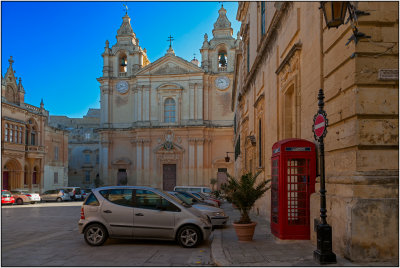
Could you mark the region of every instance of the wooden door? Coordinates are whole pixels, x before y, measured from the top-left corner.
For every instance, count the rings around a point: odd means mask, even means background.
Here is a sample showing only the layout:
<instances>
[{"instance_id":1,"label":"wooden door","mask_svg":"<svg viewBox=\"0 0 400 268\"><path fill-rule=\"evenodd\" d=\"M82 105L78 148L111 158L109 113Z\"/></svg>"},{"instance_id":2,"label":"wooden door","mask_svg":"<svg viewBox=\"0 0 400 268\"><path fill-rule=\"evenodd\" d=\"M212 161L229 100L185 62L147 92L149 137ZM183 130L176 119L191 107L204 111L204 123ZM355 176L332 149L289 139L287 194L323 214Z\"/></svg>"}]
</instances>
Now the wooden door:
<instances>
[{"instance_id":1,"label":"wooden door","mask_svg":"<svg viewBox=\"0 0 400 268\"><path fill-rule=\"evenodd\" d=\"M173 190L176 185L176 164L164 164L163 167L163 190L168 191L173 191Z\"/></svg>"},{"instance_id":2,"label":"wooden door","mask_svg":"<svg viewBox=\"0 0 400 268\"><path fill-rule=\"evenodd\" d=\"M8 190L9 190L9 173L8 171L4 171L3 174L3 181L2 185L3 189Z\"/></svg>"},{"instance_id":3,"label":"wooden door","mask_svg":"<svg viewBox=\"0 0 400 268\"><path fill-rule=\"evenodd\" d=\"M217 177L217 189L219 189L220 189L221 185L222 184L227 183L228 179L227 174L227 168L218 168ZM216 190L216 189L212 189L215 190Z\"/></svg>"},{"instance_id":4,"label":"wooden door","mask_svg":"<svg viewBox=\"0 0 400 268\"><path fill-rule=\"evenodd\" d=\"M120 169L118 170L117 179L117 185L127 185L127 174L126 169Z\"/></svg>"}]
</instances>

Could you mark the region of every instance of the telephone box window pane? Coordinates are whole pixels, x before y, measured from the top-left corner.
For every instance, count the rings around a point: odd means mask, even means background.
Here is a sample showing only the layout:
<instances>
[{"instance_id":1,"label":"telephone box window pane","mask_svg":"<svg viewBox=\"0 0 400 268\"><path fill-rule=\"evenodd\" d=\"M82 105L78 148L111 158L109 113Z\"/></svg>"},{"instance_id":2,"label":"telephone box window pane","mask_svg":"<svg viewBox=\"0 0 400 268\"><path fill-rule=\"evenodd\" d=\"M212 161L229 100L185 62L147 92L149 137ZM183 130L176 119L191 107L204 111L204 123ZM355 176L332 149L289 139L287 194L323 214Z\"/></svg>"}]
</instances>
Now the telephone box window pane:
<instances>
[{"instance_id":1,"label":"telephone box window pane","mask_svg":"<svg viewBox=\"0 0 400 268\"><path fill-rule=\"evenodd\" d=\"M272 171L271 176L272 174L271 187L271 196L272 216L272 220L274 223L278 223L279 203L279 192L278 185L279 169L278 165L279 161L278 159L274 159L273 161L272 159Z\"/></svg>"},{"instance_id":2,"label":"telephone box window pane","mask_svg":"<svg viewBox=\"0 0 400 268\"><path fill-rule=\"evenodd\" d=\"M307 172L309 164L309 159L289 159L287 162L287 172L288 206L288 225L307 225L307 186L309 175Z\"/></svg>"}]
</instances>

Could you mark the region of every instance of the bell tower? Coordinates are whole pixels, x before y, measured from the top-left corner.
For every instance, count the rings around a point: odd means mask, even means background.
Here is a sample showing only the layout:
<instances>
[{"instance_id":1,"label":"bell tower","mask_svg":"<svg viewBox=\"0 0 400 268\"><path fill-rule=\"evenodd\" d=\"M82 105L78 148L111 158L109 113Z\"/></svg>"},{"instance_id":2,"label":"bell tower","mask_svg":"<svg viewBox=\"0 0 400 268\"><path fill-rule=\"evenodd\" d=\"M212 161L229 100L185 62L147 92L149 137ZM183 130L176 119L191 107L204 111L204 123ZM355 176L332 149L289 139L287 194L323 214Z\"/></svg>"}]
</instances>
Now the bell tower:
<instances>
[{"instance_id":1,"label":"bell tower","mask_svg":"<svg viewBox=\"0 0 400 268\"><path fill-rule=\"evenodd\" d=\"M203 46L200 50L202 57L201 67L207 72L216 73L220 73L233 72L234 68L234 58L235 50L238 44L237 40L232 37L233 31L231 27L231 23L228 19L226 15L226 10L222 5L219 11L218 10L219 15L217 20L214 24L214 27L212 31L213 37L209 42L207 33L204 36Z\"/></svg>"},{"instance_id":2,"label":"bell tower","mask_svg":"<svg viewBox=\"0 0 400 268\"><path fill-rule=\"evenodd\" d=\"M102 54L103 60L103 77L129 77L135 74L140 69L149 63L145 49L142 49L139 45L139 40L134 33L130 22L131 20L126 12L121 25L117 32L117 43L110 49L108 39L106 42L104 53Z\"/></svg>"},{"instance_id":3,"label":"bell tower","mask_svg":"<svg viewBox=\"0 0 400 268\"><path fill-rule=\"evenodd\" d=\"M142 49L139 44L139 40L133 30L131 24L131 19L127 13L122 18L122 23L117 32L116 38L117 42L110 48L110 43L106 39L104 51L102 55L103 59L103 76L97 79L100 83L101 95L101 105L100 126L106 128L111 127L115 120L115 116L113 114L113 107L114 99L117 95L115 94L128 94L129 90L133 88L133 80L137 72L145 66L150 63L147 56L146 49Z\"/></svg>"}]
</instances>

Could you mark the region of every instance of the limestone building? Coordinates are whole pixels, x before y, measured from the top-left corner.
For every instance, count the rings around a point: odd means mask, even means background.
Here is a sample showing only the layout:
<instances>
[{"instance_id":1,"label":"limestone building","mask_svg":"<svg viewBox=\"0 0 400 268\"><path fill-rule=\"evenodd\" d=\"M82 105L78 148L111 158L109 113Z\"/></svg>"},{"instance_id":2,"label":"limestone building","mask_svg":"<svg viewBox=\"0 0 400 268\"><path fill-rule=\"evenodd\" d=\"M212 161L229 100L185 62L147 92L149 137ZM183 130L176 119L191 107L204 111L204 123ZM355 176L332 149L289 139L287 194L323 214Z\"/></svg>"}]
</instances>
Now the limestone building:
<instances>
[{"instance_id":1,"label":"limestone building","mask_svg":"<svg viewBox=\"0 0 400 268\"><path fill-rule=\"evenodd\" d=\"M40 193L45 190L67 185L68 178L65 171L68 165L67 154L67 135L65 131L50 127L48 121L49 112L44 109L43 100L39 108L24 102L25 91L20 78L16 77L12 65L14 61L10 56L9 63L9 67L5 75L1 80L2 128L2 142L1 146L2 166L2 189L14 190L15 189L26 189Z\"/></svg>"},{"instance_id":2,"label":"limestone building","mask_svg":"<svg viewBox=\"0 0 400 268\"><path fill-rule=\"evenodd\" d=\"M209 41L206 33L201 50L201 67L195 58L190 62L176 55L171 45L165 55L151 64L147 57L147 51L140 46L131 25L129 15L124 15L122 24L117 32L117 41L110 49L108 40L102 55L104 62L102 77L98 78L101 94L100 129L100 178L107 184L147 185L171 191L175 185L210 185L210 178L218 178L218 172L223 173L232 169L232 164L225 163L224 158L227 151L232 151L233 125L233 114L230 110L230 105L234 63L234 55L238 40L232 37L231 24L227 18L225 9L221 7L218 18L213 27L213 37Z\"/></svg>"},{"instance_id":3,"label":"limestone building","mask_svg":"<svg viewBox=\"0 0 400 268\"><path fill-rule=\"evenodd\" d=\"M235 175L248 171L263 171L260 179L271 178L271 163L272 147L275 142L289 138L298 138L314 141L312 129L313 118L318 109L317 100L318 91L321 87L325 93L325 109L329 119L328 133L325 139L325 162L328 220L333 230L333 252L349 259L366 261L398 258L398 5L394 2L355 2L356 8L369 14L358 17L358 30L371 37L347 43L353 34L350 23L331 29L327 28L318 2L239 2L237 18L241 23L240 35L242 40L236 52L235 79L233 84L232 105L236 120L234 141L236 154ZM314 220L319 220L320 202L318 182L315 188L317 192L311 195L310 213L307 219L315 243ZM271 195L269 191L257 205L257 209L269 219L271 214Z\"/></svg>"},{"instance_id":4,"label":"limestone building","mask_svg":"<svg viewBox=\"0 0 400 268\"><path fill-rule=\"evenodd\" d=\"M99 135L95 130L99 128L100 122L100 109L89 109L86 115L81 118L70 118L66 116L50 116L50 125L67 130L69 132L68 139L68 154L69 158L68 163L68 186L76 186L84 188L93 188L100 185L99 170L100 157L99 152L100 145L99 140Z\"/></svg>"}]
</instances>

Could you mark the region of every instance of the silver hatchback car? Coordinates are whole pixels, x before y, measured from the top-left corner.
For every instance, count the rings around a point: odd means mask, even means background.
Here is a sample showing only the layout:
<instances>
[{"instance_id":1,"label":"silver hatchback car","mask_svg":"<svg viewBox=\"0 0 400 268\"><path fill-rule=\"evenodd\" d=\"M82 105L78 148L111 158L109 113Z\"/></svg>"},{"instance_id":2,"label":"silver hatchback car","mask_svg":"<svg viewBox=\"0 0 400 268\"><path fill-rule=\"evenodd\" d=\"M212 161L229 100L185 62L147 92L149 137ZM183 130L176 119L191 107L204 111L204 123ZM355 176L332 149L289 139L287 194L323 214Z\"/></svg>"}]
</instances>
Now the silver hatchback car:
<instances>
[{"instance_id":1,"label":"silver hatchback car","mask_svg":"<svg viewBox=\"0 0 400 268\"><path fill-rule=\"evenodd\" d=\"M201 241L209 238L212 230L212 226L209 218L196 209L190 206L173 196L163 191L149 187L131 186L109 186L94 189L85 200L81 208L81 216L78 224L80 233L84 234L84 238L87 243L92 246L100 246L106 241L108 237L113 238L144 239L175 240L184 247L196 247Z\"/></svg>"}]
</instances>

